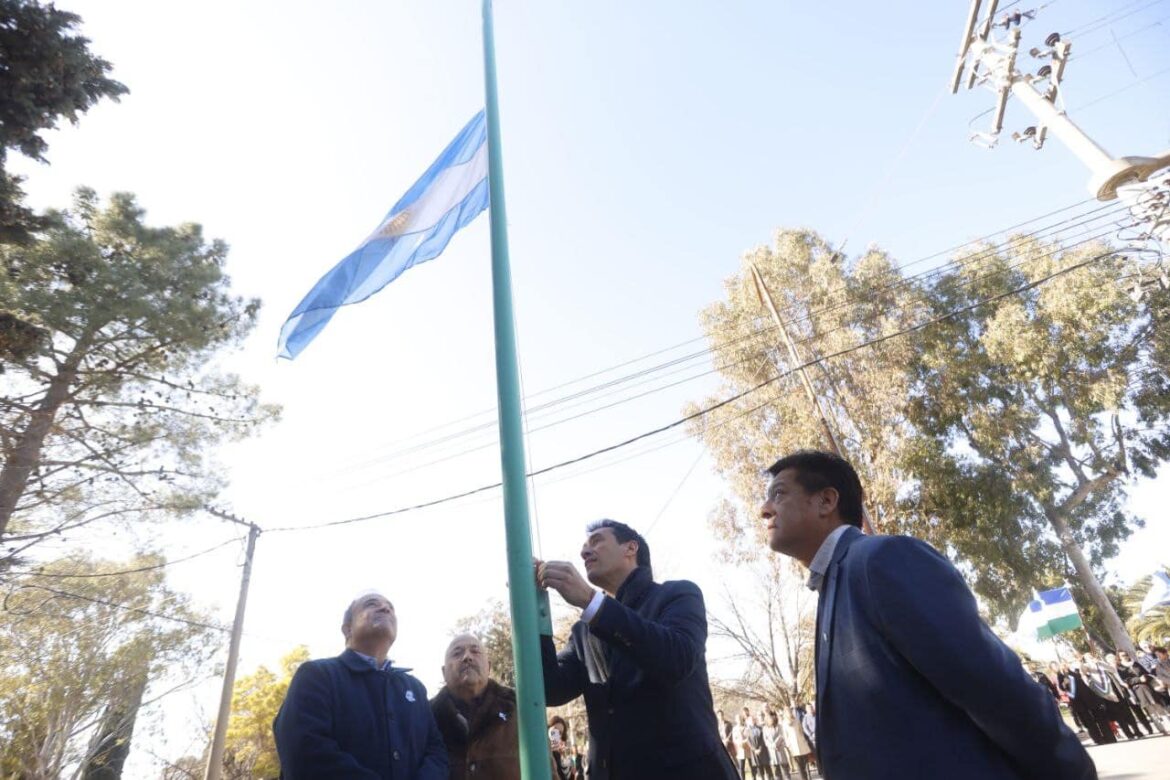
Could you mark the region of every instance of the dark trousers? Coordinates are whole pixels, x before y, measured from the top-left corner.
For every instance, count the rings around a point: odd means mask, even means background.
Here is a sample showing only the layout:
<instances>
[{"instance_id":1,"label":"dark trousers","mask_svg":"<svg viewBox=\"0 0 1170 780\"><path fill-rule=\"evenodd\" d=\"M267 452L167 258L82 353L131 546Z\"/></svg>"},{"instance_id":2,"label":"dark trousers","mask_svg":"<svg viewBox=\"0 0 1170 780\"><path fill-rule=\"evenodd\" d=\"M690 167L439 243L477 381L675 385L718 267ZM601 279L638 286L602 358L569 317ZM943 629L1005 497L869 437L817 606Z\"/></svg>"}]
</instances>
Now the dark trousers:
<instances>
[{"instance_id":1,"label":"dark trousers","mask_svg":"<svg viewBox=\"0 0 1170 780\"><path fill-rule=\"evenodd\" d=\"M1106 709L1109 719L1115 721L1128 739L1136 739L1142 736L1131 708L1128 702L1123 700L1118 702L1108 702Z\"/></svg>"},{"instance_id":2,"label":"dark trousers","mask_svg":"<svg viewBox=\"0 0 1170 780\"><path fill-rule=\"evenodd\" d=\"M1109 719L1102 702L1090 702L1078 697L1071 700L1071 706L1078 715L1094 744L1104 744L1117 742L1109 723Z\"/></svg>"},{"instance_id":3,"label":"dark trousers","mask_svg":"<svg viewBox=\"0 0 1170 780\"><path fill-rule=\"evenodd\" d=\"M759 777L768 780L775 780L775 776L773 773L770 756L765 753L763 754L757 754L754 759L754 765L759 769Z\"/></svg>"},{"instance_id":4,"label":"dark trousers","mask_svg":"<svg viewBox=\"0 0 1170 780\"><path fill-rule=\"evenodd\" d=\"M793 756L793 761L795 765L794 769L794 773L798 772L801 780L811 780L811 775L809 765L809 755L802 755L800 756Z\"/></svg>"}]
</instances>

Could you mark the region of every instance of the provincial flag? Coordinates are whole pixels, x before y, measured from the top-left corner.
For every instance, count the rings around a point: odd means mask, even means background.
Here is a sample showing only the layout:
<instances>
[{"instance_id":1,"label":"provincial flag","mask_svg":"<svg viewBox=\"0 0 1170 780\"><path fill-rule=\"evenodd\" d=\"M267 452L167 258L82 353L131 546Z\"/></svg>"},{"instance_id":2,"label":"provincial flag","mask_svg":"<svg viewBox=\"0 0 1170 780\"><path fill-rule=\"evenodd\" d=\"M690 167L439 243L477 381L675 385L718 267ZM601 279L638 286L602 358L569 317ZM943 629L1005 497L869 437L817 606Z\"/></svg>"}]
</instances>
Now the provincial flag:
<instances>
[{"instance_id":1,"label":"provincial flag","mask_svg":"<svg viewBox=\"0 0 1170 780\"><path fill-rule=\"evenodd\" d=\"M1019 633L1034 633L1035 638L1039 640L1051 638L1058 634L1080 628L1082 623L1071 593L1067 586L1046 591L1039 592L1036 599L1030 602L1020 618L1018 629Z\"/></svg>"}]
</instances>

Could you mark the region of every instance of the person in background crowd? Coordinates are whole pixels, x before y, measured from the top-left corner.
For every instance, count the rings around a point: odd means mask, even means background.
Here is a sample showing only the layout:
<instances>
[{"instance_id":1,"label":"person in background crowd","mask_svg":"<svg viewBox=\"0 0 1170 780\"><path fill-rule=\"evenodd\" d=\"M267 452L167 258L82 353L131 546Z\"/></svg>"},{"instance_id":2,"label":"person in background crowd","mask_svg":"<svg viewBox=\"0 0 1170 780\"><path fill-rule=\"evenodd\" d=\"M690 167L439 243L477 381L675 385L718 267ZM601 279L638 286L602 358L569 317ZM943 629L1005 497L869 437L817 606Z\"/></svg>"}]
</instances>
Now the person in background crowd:
<instances>
[{"instance_id":1,"label":"person in background crowd","mask_svg":"<svg viewBox=\"0 0 1170 780\"><path fill-rule=\"evenodd\" d=\"M747 731L747 741L752 754L753 777L757 776L769 780L775 780L772 772L770 751L764 737L762 719L755 716L749 716Z\"/></svg>"},{"instance_id":2,"label":"person in background crowd","mask_svg":"<svg viewBox=\"0 0 1170 780\"><path fill-rule=\"evenodd\" d=\"M387 656L398 634L394 606L382 595L371 591L358 597L345 609L341 628L347 648L339 657L307 661L296 670L274 723L274 736L284 780L318 780L322 778L363 778L389 780L448 780L448 762L443 740L427 702L425 687L404 669L392 666Z\"/></svg>"},{"instance_id":3,"label":"person in background crowd","mask_svg":"<svg viewBox=\"0 0 1170 780\"><path fill-rule=\"evenodd\" d=\"M773 777L779 780L791 780L784 754L785 748L778 717L774 711L768 711L765 716L763 730L764 739L770 751L771 765Z\"/></svg>"},{"instance_id":4,"label":"person in background crowd","mask_svg":"<svg viewBox=\"0 0 1170 780\"><path fill-rule=\"evenodd\" d=\"M548 721L548 731L550 746L553 758L554 772L553 776L554 780L578 780L574 754L568 745L569 730L567 722L560 715L555 715Z\"/></svg>"},{"instance_id":5,"label":"person in background crowd","mask_svg":"<svg viewBox=\"0 0 1170 780\"><path fill-rule=\"evenodd\" d=\"M854 468L842 458L829 452L801 451L774 462L761 511L771 549L800 561L809 571L808 587L818 593L814 657L817 683L817 749L821 774L834 780L895 780L912 767L916 776L960 780L1089 780L1097 777L1091 758L1050 702L1048 695L1026 674L1018 658L980 618L976 601L958 571L943 555L925 543L906 536L862 535L863 489Z\"/></svg>"},{"instance_id":6,"label":"person in background crowd","mask_svg":"<svg viewBox=\"0 0 1170 780\"><path fill-rule=\"evenodd\" d=\"M1152 674L1156 668L1157 660L1153 653L1153 649L1152 644L1148 641L1144 640L1139 643L1137 657L1133 660Z\"/></svg>"},{"instance_id":7,"label":"person in background crowd","mask_svg":"<svg viewBox=\"0 0 1170 780\"><path fill-rule=\"evenodd\" d=\"M1154 729L1146 713L1139 704L1133 691L1125 681L1121 671L1118 656L1112 652L1105 655L1105 664L1116 689L1122 706L1128 709L1130 717L1146 731L1145 736L1153 735Z\"/></svg>"},{"instance_id":8,"label":"person in background crowd","mask_svg":"<svg viewBox=\"0 0 1170 780\"><path fill-rule=\"evenodd\" d=\"M1078 733L1086 733L1085 721L1083 720L1078 708L1074 707L1071 695L1069 691L1070 687L1070 678L1071 670L1069 664L1065 662L1061 662L1058 667L1054 661L1050 667L1057 667L1056 676L1058 689L1063 699L1068 705L1069 711L1077 728Z\"/></svg>"},{"instance_id":9,"label":"person in background crowd","mask_svg":"<svg viewBox=\"0 0 1170 780\"><path fill-rule=\"evenodd\" d=\"M1117 671L1123 683L1129 688L1133 696L1132 705L1135 710L1135 714L1140 713L1147 718L1146 722L1154 725L1161 734L1165 735L1168 731L1164 722L1170 714L1154 695L1152 687L1154 679L1143 666L1137 664L1123 649L1117 652Z\"/></svg>"},{"instance_id":10,"label":"person in background crowd","mask_svg":"<svg viewBox=\"0 0 1170 780\"><path fill-rule=\"evenodd\" d=\"M611 519L590 524L581 553L587 580L567 561L535 561L537 585L556 590L567 603L581 609L581 618L573 627L567 646L558 654L550 636L540 637L546 699L554 707L584 695L590 737L589 780L735 780L736 772L721 739L712 701L706 663L707 615L701 590L690 581L653 582L649 545L634 529Z\"/></svg>"},{"instance_id":11,"label":"person in background crowd","mask_svg":"<svg viewBox=\"0 0 1170 780\"><path fill-rule=\"evenodd\" d=\"M448 752L451 780L521 780L520 770L515 691L491 679L489 659L480 640L473 635L465 634L453 638L446 651L442 671L445 685L429 703Z\"/></svg>"},{"instance_id":12,"label":"person in background crowd","mask_svg":"<svg viewBox=\"0 0 1170 780\"><path fill-rule=\"evenodd\" d=\"M1049 678L1048 674L1043 671L1033 670L1029 668L1029 672L1036 681L1047 690L1059 706L1060 698L1060 693L1055 681Z\"/></svg>"},{"instance_id":13,"label":"person in background crowd","mask_svg":"<svg viewBox=\"0 0 1170 780\"><path fill-rule=\"evenodd\" d=\"M732 733L738 759L738 773L741 778L747 778L747 769L751 764L750 748L747 741L747 718L741 713L736 715L736 721ZM755 770L752 768L753 775Z\"/></svg>"},{"instance_id":14,"label":"person in background crowd","mask_svg":"<svg viewBox=\"0 0 1170 780\"><path fill-rule=\"evenodd\" d=\"M1093 653L1086 653L1082 656L1081 675L1087 689L1098 698L1106 720L1116 722L1128 739L1138 739L1142 736L1122 691L1120 680L1116 678L1111 668L1101 661Z\"/></svg>"},{"instance_id":15,"label":"person in background crowd","mask_svg":"<svg viewBox=\"0 0 1170 780\"><path fill-rule=\"evenodd\" d=\"M1156 660L1154 675L1157 680L1161 681L1164 686L1170 691L1170 652L1164 647L1159 646L1152 648L1152 652Z\"/></svg>"},{"instance_id":16,"label":"person in background crowd","mask_svg":"<svg viewBox=\"0 0 1170 780\"><path fill-rule=\"evenodd\" d=\"M756 778L758 769L755 762L753 751L750 744L751 724L751 715L749 707L745 706L741 709L742 724L742 743L740 747L742 755L746 756L747 760L747 766L751 771L753 779ZM744 771L741 766L741 773Z\"/></svg>"},{"instance_id":17,"label":"person in background crowd","mask_svg":"<svg viewBox=\"0 0 1170 780\"><path fill-rule=\"evenodd\" d=\"M1067 679L1067 689L1070 701L1070 708L1083 724L1094 744L1106 744L1116 742L1116 737L1112 729L1107 705L1085 681L1080 662L1075 662L1070 666Z\"/></svg>"},{"instance_id":18,"label":"person in background crowd","mask_svg":"<svg viewBox=\"0 0 1170 780\"><path fill-rule=\"evenodd\" d=\"M733 763L738 765L737 750L736 744L733 732L734 728L734 724L726 718L722 710L717 712L717 718L720 728L720 735L723 741L725 747Z\"/></svg>"},{"instance_id":19,"label":"person in background crowd","mask_svg":"<svg viewBox=\"0 0 1170 780\"><path fill-rule=\"evenodd\" d=\"M807 738L815 756L816 748L816 707L815 703L810 703L801 720L801 726L803 731Z\"/></svg>"},{"instance_id":20,"label":"person in background crowd","mask_svg":"<svg viewBox=\"0 0 1170 780\"><path fill-rule=\"evenodd\" d=\"M797 719L799 716L796 710L786 711L781 721L781 729L788 754L792 760L791 770L793 775L798 775L803 780L811 780L809 763L812 750Z\"/></svg>"}]
</instances>

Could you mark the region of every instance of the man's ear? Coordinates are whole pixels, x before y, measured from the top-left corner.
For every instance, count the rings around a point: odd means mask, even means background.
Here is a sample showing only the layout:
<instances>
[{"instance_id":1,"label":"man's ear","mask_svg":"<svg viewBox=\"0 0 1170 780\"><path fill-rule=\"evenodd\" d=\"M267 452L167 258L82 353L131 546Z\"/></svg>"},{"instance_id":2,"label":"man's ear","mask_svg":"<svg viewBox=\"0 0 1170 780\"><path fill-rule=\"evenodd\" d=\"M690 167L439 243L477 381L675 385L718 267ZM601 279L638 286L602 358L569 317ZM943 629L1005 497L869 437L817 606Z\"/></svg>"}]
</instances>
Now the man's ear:
<instances>
[{"instance_id":1,"label":"man's ear","mask_svg":"<svg viewBox=\"0 0 1170 780\"><path fill-rule=\"evenodd\" d=\"M637 554L639 550L639 545L637 541L632 539L625 544L633 546L627 549L630 549L636 562Z\"/></svg>"},{"instance_id":2,"label":"man's ear","mask_svg":"<svg viewBox=\"0 0 1170 780\"><path fill-rule=\"evenodd\" d=\"M840 495L836 488L830 487L826 487L821 490L819 494L821 512L822 516L827 516L838 508Z\"/></svg>"}]
</instances>

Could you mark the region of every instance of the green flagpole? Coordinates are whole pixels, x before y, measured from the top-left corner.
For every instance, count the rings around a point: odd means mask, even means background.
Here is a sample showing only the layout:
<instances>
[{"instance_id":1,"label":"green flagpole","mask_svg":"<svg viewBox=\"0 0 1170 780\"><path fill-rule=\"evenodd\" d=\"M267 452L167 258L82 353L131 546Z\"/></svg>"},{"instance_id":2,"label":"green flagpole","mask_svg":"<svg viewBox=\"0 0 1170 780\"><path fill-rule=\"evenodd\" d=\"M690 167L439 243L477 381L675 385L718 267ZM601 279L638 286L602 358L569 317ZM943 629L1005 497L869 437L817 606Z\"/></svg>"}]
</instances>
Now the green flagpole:
<instances>
[{"instance_id":1,"label":"green flagpole","mask_svg":"<svg viewBox=\"0 0 1170 780\"><path fill-rule=\"evenodd\" d=\"M491 240L495 348L502 471L518 721L520 763L523 780L551 780L549 752L546 733L546 710L538 631L544 627L551 634L546 593L543 597L543 627L538 608L538 595L533 568L520 397L515 339L496 78L494 35L491 0L483 0L483 10L486 110L488 136Z\"/></svg>"}]
</instances>

